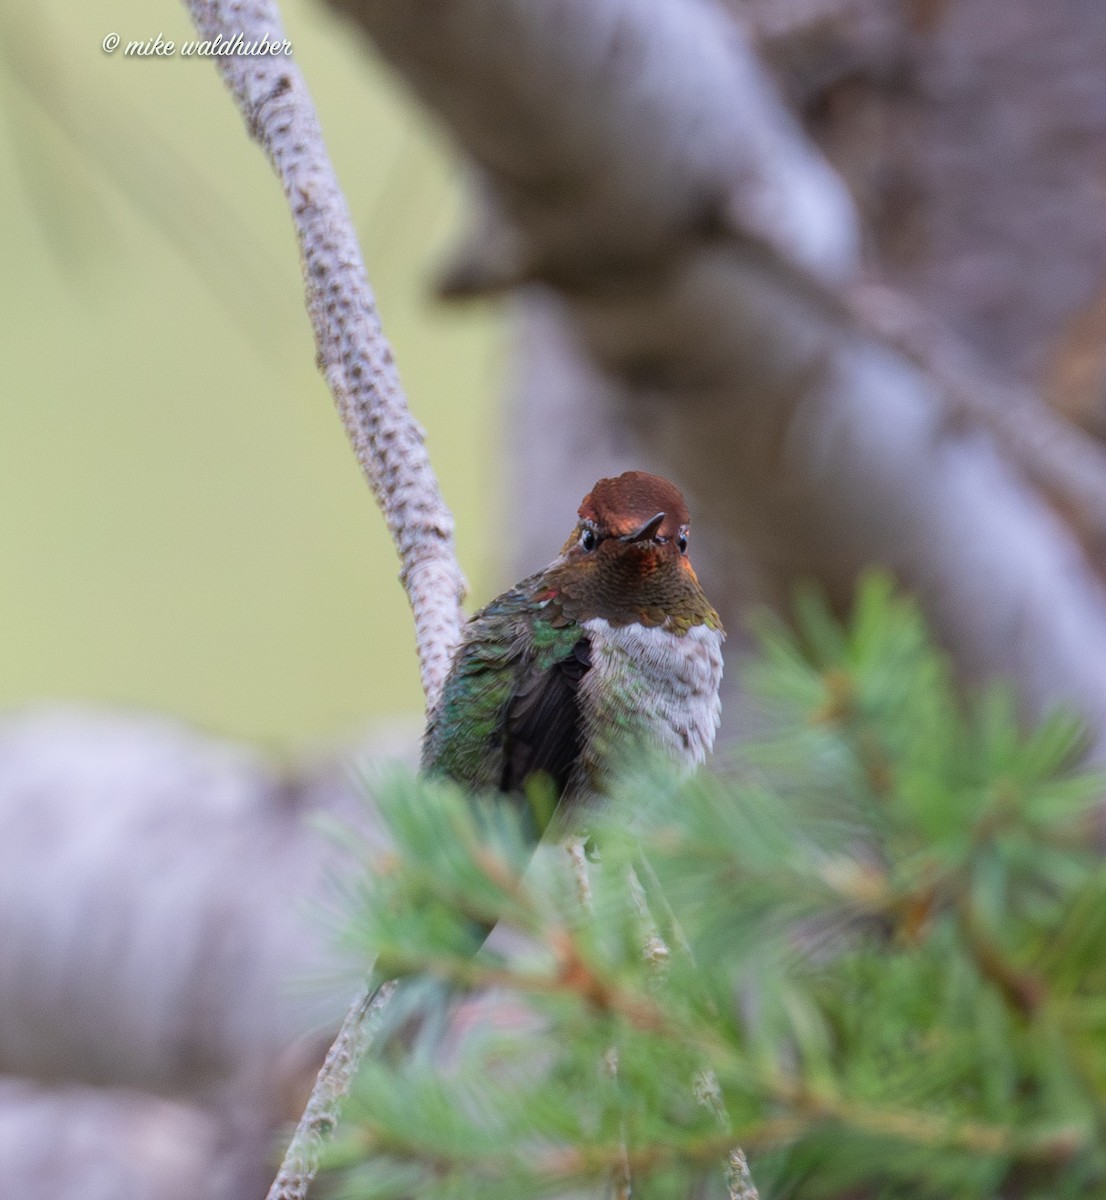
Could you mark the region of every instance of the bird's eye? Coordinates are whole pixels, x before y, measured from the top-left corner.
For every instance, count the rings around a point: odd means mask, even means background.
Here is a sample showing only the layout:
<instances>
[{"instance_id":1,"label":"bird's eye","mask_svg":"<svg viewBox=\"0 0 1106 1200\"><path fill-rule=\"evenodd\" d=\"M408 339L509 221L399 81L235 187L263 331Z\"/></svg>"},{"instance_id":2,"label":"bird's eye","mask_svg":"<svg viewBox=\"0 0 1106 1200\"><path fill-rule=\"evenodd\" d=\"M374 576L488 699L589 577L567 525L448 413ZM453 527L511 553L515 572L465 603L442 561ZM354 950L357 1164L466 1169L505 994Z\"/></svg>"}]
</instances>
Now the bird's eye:
<instances>
[{"instance_id":1,"label":"bird's eye","mask_svg":"<svg viewBox=\"0 0 1106 1200\"><path fill-rule=\"evenodd\" d=\"M591 551L595 549L598 540L594 530L586 526L580 534L579 543L582 548L586 551Z\"/></svg>"},{"instance_id":2,"label":"bird's eye","mask_svg":"<svg viewBox=\"0 0 1106 1200\"><path fill-rule=\"evenodd\" d=\"M680 532L677 539L677 544L679 549L682 554L686 553L688 544L688 537L686 533Z\"/></svg>"}]
</instances>

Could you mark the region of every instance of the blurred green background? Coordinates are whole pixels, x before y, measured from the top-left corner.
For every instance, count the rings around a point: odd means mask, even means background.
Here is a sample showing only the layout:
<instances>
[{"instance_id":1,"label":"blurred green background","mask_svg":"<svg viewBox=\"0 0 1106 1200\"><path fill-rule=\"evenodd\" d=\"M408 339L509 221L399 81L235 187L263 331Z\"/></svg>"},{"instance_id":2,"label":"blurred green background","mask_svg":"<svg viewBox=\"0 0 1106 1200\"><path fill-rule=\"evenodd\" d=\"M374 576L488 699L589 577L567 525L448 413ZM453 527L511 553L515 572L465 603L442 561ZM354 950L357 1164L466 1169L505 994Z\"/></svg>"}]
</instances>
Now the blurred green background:
<instances>
[{"instance_id":1,"label":"blurred green background","mask_svg":"<svg viewBox=\"0 0 1106 1200\"><path fill-rule=\"evenodd\" d=\"M285 747L348 734L374 716L422 710L411 622L397 578L398 562L315 365L291 223L277 183L208 59L134 59L101 51L103 37L186 39L194 34L182 4L116 0L79 6L55 0L28 6L0 2L0 227L4 232L2 347L4 398L0 408L0 710L60 698L155 707L223 732ZM496 479L500 350L496 314L486 308L450 310L431 299L431 273L457 223L458 195L443 143L349 29L307 0L285 0L285 29L317 104L330 151L357 223L368 270L409 396L458 522L461 559L477 598L491 577L489 522Z\"/></svg>"}]
</instances>

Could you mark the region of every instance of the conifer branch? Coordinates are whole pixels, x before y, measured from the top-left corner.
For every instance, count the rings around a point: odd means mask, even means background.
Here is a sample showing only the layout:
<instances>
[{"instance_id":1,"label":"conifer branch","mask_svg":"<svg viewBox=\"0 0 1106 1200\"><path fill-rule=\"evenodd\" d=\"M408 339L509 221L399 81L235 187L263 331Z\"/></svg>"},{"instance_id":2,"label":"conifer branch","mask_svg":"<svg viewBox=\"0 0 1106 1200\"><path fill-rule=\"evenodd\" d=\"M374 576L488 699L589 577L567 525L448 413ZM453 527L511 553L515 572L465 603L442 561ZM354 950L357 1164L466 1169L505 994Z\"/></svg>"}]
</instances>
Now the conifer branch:
<instances>
[{"instance_id":1,"label":"conifer branch","mask_svg":"<svg viewBox=\"0 0 1106 1200\"><path fill-rule=\"evenodd\" d=\"M521 818L508 804L490 821L477 819L464 792L428 781L398 782L377 796L396 859L392 870L368 878L355 930L359 945L400 947L402 970L505 991L542 1019L466 1043L449 1074L372 1062L350 1109L347 1159L362 1190L383 1200L454 1195L484 1187L495 1197L607 1183L617 1195L656 1176L694 1188L720 1161L731 1200L750 1200L756 1193L738 1146L764 1158L768 1178L799 1195L857 1194L875 1188L979 1194L984 1177L1004 1192L1085 1190L1106 1180L1100 1098L1106 1071L1100 1004L1105 881L1099 858L1070 837L1100 800L1100 781L1071 770L1080 745L1078 725L1059 715L1026 732L1002 691L962 702L915 609L877 575L863 588L854 620L843 629L812 596L800 608L801 639L775 624L763 626L763 652L746 661L746 679L765 702L763 742L747 745L748 768L728 779L625 779L589 822L605 868L590 875L588 905L547 859L528 867ZM465 893L491 920L529 935L525 951L473 962L466 953ZM596 1086L597 1055L612 1086ZM433 821L410 822L412 806Z\"/></svg>"},{"instance_id":2,"label":"conifer branch","mask_svg":"<svg viewBox=\"0 0 1106 1200\"><path fill-rule=\"evenodd\" d=\"M1033 1138L1015 1139L1006 1127L982 1121L959 1121L912 1109L879 1109L810 1095L782 1088L778 1098L793 1111L753 1122L737 1131L741 1142L762 1153L795 1142L818 1127L835 1126L883 1138L893 1138L906 1145L930 1151L953 1149L982 1156L1005 1155L1029 1164L1055 1164L1069 1160L1084 1138L1074 1129L1051 1130ZM710 1166L721 1157L732 1155L735 1135L726 1129L697 1134L675 1141L641 1145L628 1149L621 1140L580 1146L563 1146L535 1153L532 1160L537 1173L544 1179L571 1182L590 1177L616 1175L625 1170L646 1174L673 1165ZM400 1158L423 1159L427 1153L414 1129L409 1138L390 1128L373 1128L371 1122L363 1121L359 1133L363 1145ZM474 1150L455 1155L439 1152L434 1155L435 1168L443 1174L453 1166L495 1174L512 1168L512 1154L500 1147L486 1151ZM758 1195L744 1166L745 1198Z\"/></svg>"},{"instance_id":3,"label":"conifer branch","mask_svg":"<svg viewBox=\"0 0 1106 1200\"><path fill-rule=\"evenodd\" d=\"M1038 1011L1047 995L1043 982L1030 973L1019 969L1009 961L1001 948L985 928L967 896L960 896L957 906L957 912L966 941L981 973L1001 991L1008 1003L1027 1019Z\"/></svg>"}]
</instances>

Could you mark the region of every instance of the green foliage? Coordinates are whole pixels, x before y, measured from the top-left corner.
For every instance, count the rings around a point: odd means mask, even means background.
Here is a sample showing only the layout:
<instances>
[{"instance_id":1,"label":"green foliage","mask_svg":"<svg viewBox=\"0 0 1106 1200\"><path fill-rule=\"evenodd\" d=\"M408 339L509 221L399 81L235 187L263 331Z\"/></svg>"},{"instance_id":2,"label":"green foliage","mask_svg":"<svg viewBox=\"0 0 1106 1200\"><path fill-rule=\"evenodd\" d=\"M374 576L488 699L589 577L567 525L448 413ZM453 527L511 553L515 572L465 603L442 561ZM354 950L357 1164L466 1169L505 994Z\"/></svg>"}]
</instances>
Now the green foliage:
<instances>
[{"instance_id":1,"label":"green foliage","mask_svg":"<svg viewBox=\"0 0 1106 1200\"><path fill-rule=\"evenodd\" d=\"M378 790L395 848L364 882L355 935L386 975L446 981L455 989L500 984L523 996L531 1019L466 1039L443 1070L434 1055L394 1055L368 1062L351 1099L333 1162L352 1197L548 1196L609 1183L628 1167L637 1195L684 1198L697 1186L721 1187L728 1149L743 1146L763 1197L1080 1197L1106 1194L1106 870L1089 845L1099 782L1070 769L1080 747L1078 724L1058 714L1023 734L1011 695L999 689L964 705L913 604L873 576L844 628L809 594L798 605L798 634L766 622L745 678L762 700L766 731L722 776L675 780L657 765L622 781L612 802L590 816L589 904L562 848L545 845L532 859L525 818L500 801L474 801L446 783L395 777ZM486 925L496 920L526 935L523 950L476 953Z\"/></svg>"}]
</instances>

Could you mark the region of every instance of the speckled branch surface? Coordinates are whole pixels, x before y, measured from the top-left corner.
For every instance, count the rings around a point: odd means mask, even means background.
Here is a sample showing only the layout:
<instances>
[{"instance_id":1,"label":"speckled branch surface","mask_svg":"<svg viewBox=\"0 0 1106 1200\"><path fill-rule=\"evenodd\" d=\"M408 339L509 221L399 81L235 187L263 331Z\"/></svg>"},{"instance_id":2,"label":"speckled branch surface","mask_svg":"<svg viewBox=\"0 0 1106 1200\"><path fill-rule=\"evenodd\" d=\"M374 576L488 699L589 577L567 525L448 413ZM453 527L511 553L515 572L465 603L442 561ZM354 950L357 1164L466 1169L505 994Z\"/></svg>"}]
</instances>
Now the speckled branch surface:
<instances>
[{"instance_id":1,"label":"speckled branch surface","mask_svg":"<svg viewBox=\"0 0 1106 1200\"><path fill-rule=\"evenodd\" d=\"M216 64L244 117L251 136L261 145L277 173L291 210L302 257L307 303L321 366L360 465L383 512L401 559L401 578L413 611L423 689L431 706L444 681L460 628L465 585L454 550L452 517L444 503L426 451L423 432L408 409L390 348L383 334L348 208L328 158L315 110L303 78L289 55L219 56ZM185 0L195 24L205 38L233 38L241 32L245 44L267 36L270 42L282 43L284 35L276 5L265 0Z\"/></svg>"},{"instance_id":2,"label":"speckled branch surface","mask_svg":"<svg viewBox=\"0 0 1106 1200\"><path fill-rule=\"evenodd\" d=\"M429 707L438 698L460 630L465 583L455 556L452 518L442 499L421 430L408 409L390 347L384 337L348 208L327 155L315 109L302 77L289 55L220 56L217 66L243 115L251 136L262 146L275 170L290 207L301 252L307 303L320 363L358 461L383 512L401 559L401 578L413 611L422 683ZM318 1167L321 1146L337 1120L339 1105L374 1034L374 1019L391 995L389 985L377 991L366 989L354 1001L331 1048L269 1194L269 1200L302 1200ZM265 0L186 0L192 19L203 37L284 42L277 6Z\"/></svg>"},{"instance_id":3,"label":"speckled branch surface","mask_svg":"<svg viewBox=\"0 0 1106 1200\"><path fill-rule=\"evenodd\" d=\"M375 1039L382 1015L396 986L395 981L390 981L377 988L367 984L349 1010L327 1055L310 1097L265 1200L305 1200L310 1184L317 1172L323 1147L338 1121L341 1102L347 1094L358 1064Z\"/></svg>"}]
</instances>

